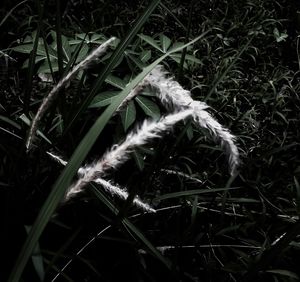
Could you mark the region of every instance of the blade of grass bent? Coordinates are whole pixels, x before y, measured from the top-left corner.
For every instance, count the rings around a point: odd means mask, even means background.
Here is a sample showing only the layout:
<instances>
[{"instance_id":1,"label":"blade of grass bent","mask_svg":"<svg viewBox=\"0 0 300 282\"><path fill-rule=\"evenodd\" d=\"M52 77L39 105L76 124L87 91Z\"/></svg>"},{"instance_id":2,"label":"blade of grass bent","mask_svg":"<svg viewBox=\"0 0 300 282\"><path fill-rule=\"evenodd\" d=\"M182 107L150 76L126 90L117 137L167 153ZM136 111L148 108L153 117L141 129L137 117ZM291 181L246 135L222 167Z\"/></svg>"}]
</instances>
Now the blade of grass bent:
<instances>
[{"instance_id":1,"label":"blade of grass bent","mask_svg":"<svg viewBox=\"0 0 300 282\"><path fill-rule=\"evenodd\" d=\"M226 187L222 188L206 189L198 189L183 191L170 193L162 195L154 199L160 201L173 198L178 198L192 196L201 194L212 193L221 192L229 190L235 190L240 188L238 187L233 187L231 188Z\"/></svg>"},{"instance_id":2,"label":"blade of grass bent","mask_svg":"<svg viewBox=\"0 0 300 282\"><path fill-rule=\"evenodd\" d=\"M15 10L20 6L29 1L27 0L25 0L21 2L16 5L7 13L6 14L5 16L0 23L0 27L2 26L7 19L11 16L14 11Z\"/></svg>"},{"instance_id":3,"label":"blade of grass bent","mask_svg":"<svg viewBox=\"0 0 300 282\"><path fill-rule=\"evenodd\" d=\"M196 42L210 31L207 31L185 45L175 48L159 58L147 67L136 77L129 83L125 89L121 91L117 99L113 101L96 121L77 147L68 164L64 169L60 176L55 183L47 199L41 209L20 252L8 281L11 282L18 282L21 276L29 258L42 233L56 208L60 202L70 184L73 177L76 173L85 158L98 137L109 120L116 110L132 89L136 87L145 77L156 66L167 57L172 54L179 51L188 46Z\"/></svg>"},{"instance_id":4,"label":"blade of grass bent","mask_svg":"<svg viewBox=\"0 0 300 282\"><path fill-rule=\"evenodd\" d=\"M155 247L138 229L127 217L120 219L128 231L135 240L138 240L144 244L148 250L170 270L171 270L171 264L169 260L161 255L161 254ZM92 184L91 183L91 187L93 192L97 197L99 199L113 212L117 217L119 213L119 209L102 193Z\"/></svg>"},{"instance_id":5,"label":"blade of grass bent","mask_svg":"<svg viewBox=\"0 0 300 282\"><path fill-rule=\"evenodd\" d=\"M92 100L99 90L102 84L110 73L123 54L125 50L134 37L141 28L157 6L161 0L153 0L132 28L128 33L126 37L121 41L116 49L110 58L109 62L105 65L103 70L100 74L91 91L85 99L81 104L79 108L74 114L68 123L66 127L65 132L67 132L73 125L81 113L88 107Z\"/></svg>"}]
</instances>

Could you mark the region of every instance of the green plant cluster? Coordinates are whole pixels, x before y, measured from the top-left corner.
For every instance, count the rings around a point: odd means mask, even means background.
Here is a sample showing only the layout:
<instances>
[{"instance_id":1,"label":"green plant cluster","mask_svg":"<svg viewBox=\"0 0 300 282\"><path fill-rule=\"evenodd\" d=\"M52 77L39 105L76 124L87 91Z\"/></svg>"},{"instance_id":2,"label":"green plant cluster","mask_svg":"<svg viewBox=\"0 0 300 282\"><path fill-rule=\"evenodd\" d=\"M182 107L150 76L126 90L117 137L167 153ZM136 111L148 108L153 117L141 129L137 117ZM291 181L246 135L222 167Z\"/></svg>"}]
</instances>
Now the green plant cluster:
<instances>
[{"instance_id":1,"label":"green plant cluster","mask_svg":"<svg viewBox=\"0 0 300 282\"><path fill-rule=\"evenodd\" d=\"M246 0L206 1L131 1L69 1L65 4L58 1L5 1L1 12L0 27L4 31L0 36L0 139L0 188L3 229L3 255L5 259L0 276L0 281L119 281L121 277L126 281L298 281L300 276L297 263L299 258L300 166L299 142L300 138L300 87L299 4L295 1ZM62 205L61 201L67 189L75 179L78 168L94 160L114 144L118 143L145 118L158 119L166 113L151 87L147 87L120 112L115 111L127 96L158 64L162 64L185 88L190 90L194 100L205 101L211 108L211 113L236 136L242 163L237 174L229 176L224 154L205 129L200 131L192 122L181 123L162 139L136 149L132 154L132 158L119 170L109 175L114 181L127 187L129 196L125 202L106 193L100 185L89 184L85 193ZM43 99L57 82L111 36L117 37L104 55L76 75L58 96L41 121L31 150L26 152L25 144L30 124ZM137 194L157 210L155 214L142 213L131 204ZM69 161L65 168L50 158L48 151L62 156Z\"/></svg>"}]
</instances>

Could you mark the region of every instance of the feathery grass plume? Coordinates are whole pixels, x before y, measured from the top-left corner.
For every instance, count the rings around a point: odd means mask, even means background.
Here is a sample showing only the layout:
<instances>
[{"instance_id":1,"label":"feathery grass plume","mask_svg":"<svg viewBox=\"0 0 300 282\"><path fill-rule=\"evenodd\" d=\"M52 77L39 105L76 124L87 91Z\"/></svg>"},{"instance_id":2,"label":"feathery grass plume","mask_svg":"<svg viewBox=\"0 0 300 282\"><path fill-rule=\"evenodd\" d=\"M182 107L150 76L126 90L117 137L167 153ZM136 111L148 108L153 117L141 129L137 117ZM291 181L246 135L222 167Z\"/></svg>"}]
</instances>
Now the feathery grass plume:
<instances>
[{"instance_id":1,"label":"feathery grass plume","mask_svg":"<svg viewBox=\"0 0 300 282\"><path fill-rule=\"evenodd\" d=\"M114 145L108 152L107 151L101 159L87 167L83 170L81 176L68 190L65 197L66 201L71 198L76 194L82 191L83 188L86 184L96 180L98 178L103 176L107 171L111 169L115 169L125 162L128 159L129 155L135 147L143 145L152 139L155 138L161 137L161 133L169 129L176 123L192 115L193 113L192 109L188 109L180 112L168 115L162 118L158 122L146 120L142 125L136 132L128 134L124 142L118 145Z\"/></svg>"},{"instance_id":2,"label":"feathery grass plume","mask_svg":"<svg viewBox=\"0 0 300 282\"><path fill-rule=\"evenodd\" d=\"M31 124L31 125L26 143L27 152L30 150L32 142L38 127L38 124L40 120L53 101L60 90L76 75L79 71L88 67L94 61L106 51L108 47L116 38L112 37L97 48L81 62L74 67L67 75L63 77L44 99L37 112Z\"/></svg>"},{"instance_id":3,"label":"feathery grass plume","mask_svg":"<svg viewBox=\"0 0 300 282\"><path fill-rule=\"evenodd\" d=\"M209 130L209 131L215 140L219 140L229 158L230 173L234 174L239 164L239 153L237 147L234 142L236 138L231 133L214 119L206 110L209 106L205 103L200 101L194 101L191 97L190 91L186 90L176 81L172 77L168 78L166 77L166 73L161 65L157 65L146 78L150 85L156 89L157 89L157 94L164 106L169 110L177 110L192 109L194 121L201 127Z\"/></svg>"},{"instance_id":4,"label":"feathery grass plume","mask_svg":"<svg viewBox=\"0 0 300 282\"><path fill-rule=\"evenodd\" d=\"M115 195L120 198L124 200L126 200L127 199L129 195L126 189L120 187L114 184L114 185L109 181L105 180L101 178L98 178L93 181L96 183L102 185L103 188L112 195ZM152 208L149 204L145 203L140 199L138 195L136 195L133 200L133 203L138 207L142 209L147 212L151 212L155 214L156 210ZM65 166L67 165L67 161L66 161L61 157L58 155L54 153L48 152L46 152L50 157L62 165ZM83 176L89 168L81 167L77 172L79 177Z\"/></svg>"}]
</instances>

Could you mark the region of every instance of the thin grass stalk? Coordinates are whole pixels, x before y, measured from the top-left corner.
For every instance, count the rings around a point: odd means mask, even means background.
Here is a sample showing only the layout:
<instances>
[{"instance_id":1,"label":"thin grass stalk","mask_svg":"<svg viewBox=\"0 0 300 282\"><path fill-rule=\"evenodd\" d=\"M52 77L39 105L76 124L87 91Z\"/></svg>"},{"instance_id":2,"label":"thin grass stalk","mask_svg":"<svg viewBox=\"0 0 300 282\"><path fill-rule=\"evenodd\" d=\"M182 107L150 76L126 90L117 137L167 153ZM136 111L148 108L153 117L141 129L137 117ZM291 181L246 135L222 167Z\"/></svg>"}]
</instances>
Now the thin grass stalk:
<instances>
[{"instance_id":1,"label":"thin grass stalk","mask_svg":"<svg viewBox=\"0 0 300 282\"><path fill-rule=\"evenodd\" d=\"M298 235L299 237L300 229L300 222L299 220L291 226L289 226L286 232L279 240L272 244L270 248L264 251L257 256L255 262L251 265L246 273L245 273L243 281L248 282L255 281L255 279L259 278L259 273L262 272L272 264L276 258L278 259L279 257L290 244Z\"/></svg>"},{"instance_id":2,"label":"thin grass stalk","mask_svg":"<svg viewBox=\"0 0 300 282\"><path fill-rule=\"evenodd\" d=\"M60 275L63 275L63 273L66 269L74 260L77 256L78 256L89 247L93 243L105 232L106 232L112 228L112 225L109 225L107 226L99 231L99 232L80 247L78 251L76 252L75 257L69 259L59 270L55 276L51 281L51 282L55 282ZM161 212L161 211L177 209L182 207L182 205L176 205L174 206L170 206L158 209L157 212ZM138 217L142 215L141 213L137 213L128 217L128 220L134 218ZM98 191L95 187L94 189Z\"/></svg>"},{"instance_id":3,"label":"thin grass stalk","mask_svg":"<svg viewBox=\"0 0 300 282\"><path fill-rule=\"evenodd\" d=\"M22 1L16 5L12 8L11 9L9 12L7 12L3 19L2 19L0 23L0 27L4 24L7 19L11 16L14 11L15 10L20 6L29 1L27 0L23 0L25 1Z\"/></svg>"},{"instance_id":4,"label":"thin grass stalk","mask_svg":"<svg viewBox=\"0 0 300 282\"><path fill-rule=\"evenodd\" d=\"M190 32L191 32L192 14L194 5L196 2L197 1L193 0L190 5L189 9L188 20L188 24L186 29L185 42L186 44L189 40ZM186 55L187 53L187 48L184 48L182 52L179 66L178 75L178 80L180 81L182 77L184 64Z\"/></svg>"},{"instance_id":5,"label":"thin grass stalk","mask_svg":"<svg viewBox=\"0 0 300 282\"><path fill-rule=\"evenodd\" d=\"M28 68L28 73L26 81L26 87L24 93L24 113L27 115L29 111L30 100L31 96L33 78L35 65L35 60L37 52L38 45L40 34L42 29L43 21L44 6L41 6L40 0L35 0L38 11L38 25L32 51L30 53Z\"/></svg>"},{"instance_id":6,"label":"thin grass stalk","mask_svg":"<svg viewBox=\"0 0 300 282\"><path fill-rule=\"evenodd\" d=\"M61 79L58 83L44 99L35 116L32 122L29 132L28 138L26 144L27 151L30 150L31 145L36 132L38 128L38 124L40 120L55 98L60 90L76 75L79 71L88 67L90 63L94 61L105 52L108 47L111 43L111 42L115 40L115 37L112 37L101 45L96 49L88 56L81 62L72 69L66 76Z\"/></svg>"},{"instance_id":7,"label":"thin grass stalk","mask_svg":"<svg viewBox=\"0 0 300 282\"><path fill-rule=\"evenodd\" d=\"M63 73L63 51L62 40L61 21L61 7L60 0L56 0L56 37L57 51L58 69L59 77L61 77Z\"/></svg>"}]
</instances>

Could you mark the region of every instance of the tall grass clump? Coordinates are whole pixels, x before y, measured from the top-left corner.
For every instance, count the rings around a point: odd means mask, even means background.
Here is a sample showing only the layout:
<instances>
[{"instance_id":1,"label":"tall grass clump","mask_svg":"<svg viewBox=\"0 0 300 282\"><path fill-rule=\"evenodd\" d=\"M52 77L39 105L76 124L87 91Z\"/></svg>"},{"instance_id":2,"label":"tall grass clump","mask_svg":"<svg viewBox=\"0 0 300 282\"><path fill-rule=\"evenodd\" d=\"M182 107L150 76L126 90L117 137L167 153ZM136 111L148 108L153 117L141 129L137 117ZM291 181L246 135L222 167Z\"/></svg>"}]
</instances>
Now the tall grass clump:
<instances>
[{"instance_id":1,"label":"tall grass clump","mask_svg":"<svg viewBox=\"0 0 300 282\"><path fill-rule=\"evenodd\" d=\"M0 34L0 187L2 234L0 242L3 259L0 275L0 281L287 281L298 281L300 188L299 133L300 126L299 71L299 29L297 13L300 7L293 1L252 0L248 1L137 1L36 1L5 1L0 12L0 27L5 31Z\"/></svg>"}]
</instances>

